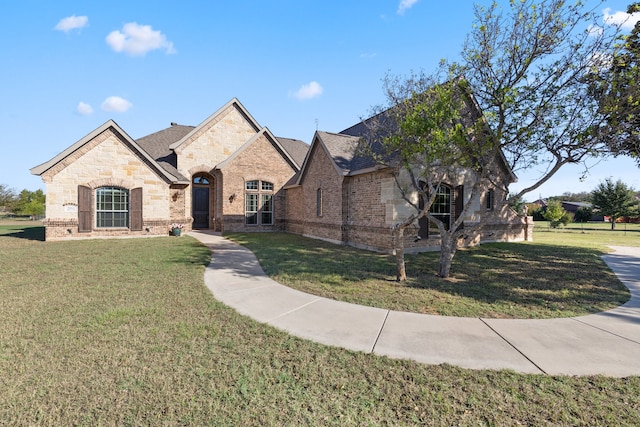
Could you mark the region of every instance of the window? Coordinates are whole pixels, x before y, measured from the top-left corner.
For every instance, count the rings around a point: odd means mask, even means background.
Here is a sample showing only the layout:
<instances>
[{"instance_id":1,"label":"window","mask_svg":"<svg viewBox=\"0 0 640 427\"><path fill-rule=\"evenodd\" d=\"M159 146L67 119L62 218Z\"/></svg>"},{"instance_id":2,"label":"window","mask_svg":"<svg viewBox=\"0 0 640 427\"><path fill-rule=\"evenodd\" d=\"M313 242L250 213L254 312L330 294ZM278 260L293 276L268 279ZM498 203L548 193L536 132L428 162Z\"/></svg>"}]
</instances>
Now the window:
<instances>
[{"instance_id":1,"label":"window","mask_svg":"<svg viewBox=\"0 0 640 427\"><path fill-rule=\"evenodd\" d=\"M489 211L493 211L494 207L494 200L495 196L494 194L494 190L488 190L485 197L485 202L486 210Z\"/></svg>"},{"instance_id":2,"label":"window","mask_svg":"<svg viewBox=\"0 0 640 427\"><path fill-rule=\"evenodd\" d=\"M261 194L261 224L265 225L269 225L273 224L273 195L269 194Z\"/></svg>"},{"instance_id":3,"label":"window","mask_svg":"<svg viewBox=\"0 0 640 427\"><path fill-rule=\"evenodd\" d=\"M452 199L451 188L441 184L436 191L436 196L430 210L431 215L442 222L444 224L445 230L449 230L451 223L451 203Z\"/></svg>"},{"instance_id":4,"label":"window","mask_svg":"<svg viewBox=\"0 0 640 427\"><path fill-rule=\"evenodd\" d=\"M320 217L323 215L323 192L321 188L317 188L317 216Z\"/></svg>"},{"instance_id":5,"label":"window","mask_svg":"<svg viewBox=\"0 0 640 427\"><path fill-rule=\"evenodd\" d=\"M101 187L96 190L96 228L124 228L129 227L129 193L127 190L115 187Z\"/></svg>"},{"instance_id":6,"label":"window","mask_svg":"<svg viewBox=\"0 0 640 427\"><path fill-rule=\"evenodd\" d=\"M245 182L245 187L246 192L245 197L245 223L248 225L272 225L274 222L274 205L273 198L274 184L266 181L253 180Z\"/></svg>"},{"instance_id":7,"label":"window","mask_svg":"<svg viewBox=\"0 0 640 427\"><path fill-rule=\"evenodd\" d=\"M205 177L200 175L193 177L193 183L196 184L207 185L209 184L209 180Z\"/></svg>"}]
</instances>

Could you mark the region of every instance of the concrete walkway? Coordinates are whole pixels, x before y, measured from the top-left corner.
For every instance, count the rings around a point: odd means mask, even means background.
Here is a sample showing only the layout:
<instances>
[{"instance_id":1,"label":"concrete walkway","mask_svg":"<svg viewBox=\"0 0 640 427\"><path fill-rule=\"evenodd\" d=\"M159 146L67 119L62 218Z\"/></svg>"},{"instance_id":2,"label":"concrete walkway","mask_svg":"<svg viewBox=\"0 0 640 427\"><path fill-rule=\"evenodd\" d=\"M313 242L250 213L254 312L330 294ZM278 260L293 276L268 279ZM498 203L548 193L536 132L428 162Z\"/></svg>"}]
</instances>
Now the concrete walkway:
<instances>
[{"instance_id":1,"label":"concrete walkway","mask_svg":"<svg viewBox=\"0 0 640 427\"><path fill-rule=\"evenodd\" d=\"M245 315L278 328L296 336L328 345L431 364L445 363L471 369L510 369L518 372L575 375L603 375L619 377L640 375L640 248L615 247L615 253L602 257L631 292L631 301L613 310L581 317L541 320L465 318L427 315L362 306L319 297L288 288L266 277L252 252L218 235L192 231L190 235L200 240L212 250L212 260L205 272L205 283L217 299Z\"/></svg>"}]
</instances>

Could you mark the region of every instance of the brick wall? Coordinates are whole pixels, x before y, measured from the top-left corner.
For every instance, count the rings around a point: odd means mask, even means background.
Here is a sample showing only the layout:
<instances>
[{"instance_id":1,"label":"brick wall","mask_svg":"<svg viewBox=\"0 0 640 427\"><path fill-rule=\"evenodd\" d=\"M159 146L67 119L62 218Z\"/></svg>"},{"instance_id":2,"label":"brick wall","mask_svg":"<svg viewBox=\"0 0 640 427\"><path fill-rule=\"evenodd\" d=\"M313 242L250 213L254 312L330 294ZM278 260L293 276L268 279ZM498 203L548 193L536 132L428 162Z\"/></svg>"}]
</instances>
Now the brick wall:
<instances>
[{"instance_id":1,"label":"brick wall","mask_svg":"<svg viewBox=\"0 0 640 427\"><path fill-rule=\"evenodd\" d=\"M238 154L221 169L222 180L220 195L221 213L222 211L221 227L223 231L268 231L283 230L287 207L283 187L286 182L294 175L295 171L276 148L269 134L262 131L252 144ZM245 183L252 180L265 181L273 184L273 192L267 192L263 194L274 194L274 225L245 225L245 204L246 198Z\"/></svg>"},{"instance_id":2,"label":"brick wall","mask_svg":"<svg viewBox=\"0 0 640 427\"><path fill-rule=\"evenodd\" d=\"M315 144L312 151L309 155L308 164L303 177L301 186L287 190L286 200L287 218L286 226L288 231L336 242L343 242L343 177L338 174L331 160L321 144ZM322 192L321 212L318 211L318 189Z\"/></svg>"},{"instance_id":3,"label":"brick wall","mask_svg":"<svg viewBox=\"0 0 640 427\"><path fill-rule=\"evenodd\" d=\"M385 252L392 252L392 226L415 210L402 197L394 179L389 170L381 170L353 176L343 177L339 175L322 147L318 143L313 151L301 185L287 190L287 231L294 233L362 248ZM521 218L510 208L504 204L505 192L486 182L481 192L471 200L470 190L476 177L468 171L458 169L446 181L453 188L463 185L467 190L463 197L465 203L470 201L470 209L464 220L468 230L464 240L464 245L474 245L484 241L508 241L531 240L534 222L529 218ZM405 231L405 247L408 252L439 250L440 236L433 233L429 238L416 240L418 224ZM316 215L316 188L323 188L323 216ZM495 207L488 211L484 202L484 197L488 189L494 190ZM416 203L418 195L414 194L411 199ZM408 178L405 173L399 180ZM494 177L494 184L500 180Z\"/></svg>"}]
</instances>

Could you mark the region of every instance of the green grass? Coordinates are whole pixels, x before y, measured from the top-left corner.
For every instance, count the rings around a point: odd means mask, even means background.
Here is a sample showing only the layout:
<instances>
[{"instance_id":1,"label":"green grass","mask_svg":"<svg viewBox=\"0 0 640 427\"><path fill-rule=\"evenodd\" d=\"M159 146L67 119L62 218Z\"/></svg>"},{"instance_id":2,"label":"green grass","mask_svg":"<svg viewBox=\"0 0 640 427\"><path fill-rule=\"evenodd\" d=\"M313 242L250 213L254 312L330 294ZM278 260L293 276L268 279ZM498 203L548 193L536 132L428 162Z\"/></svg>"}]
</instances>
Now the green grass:
<instances>
[{"instance_id":1,"label":"green grass","mask_svg":"<svg viewBox=\"0 0 640 427\"><path fill-rule=\"evenodd\" d=\"M553 231L583 231L586 233L591 233L595 231L611 231L611 223L600 221L598 222L593 222L581 223L571 222L565 226L563 225ZM640 223L616 223L614 233L640 233ZM541 230L549 230L551 229L549 221L536 221L535 224L536 229ZM636 237L640 238L640 234Z\"/></svg>"},{"instance_id":2,"label":"green grass","mask_svg":"<svg viewBox=\"0 0 640 427\"><path fill-rule=\"evenodd\" d=\"M190 237L46 242L25 238L38 230L19 232L0 225L0 368L0 425L115 425L337 425L640 425L640 378L571 377L516 374L508 371L475 371L446 366L430 366L327 347L293 337L244 317L216 301L203 284L203 273L210 256L206 248Z\"/></svg>"},{"instance_id":3,"label":"green grass","mask_svg":"<svg viewBox=\"0 0 640 427\"><path fill-rule=\"evenodd\" d=\"M445 280L435 276L439 253L431 252L406 256L408 281L400 283L395 281L395 259L389 256L323 242L289 234L230 234L229 238L248 247L255 253L266 273L279 282L300 290L329 298L388 309L453 316L503 318L549 318L578 316L614 308L629 300L629 290L622 285L600 257L608 249L600 244L586 244L590 241L577 232L575 243L570 243L572 235L545 232L535 234L536 242L487 244L457 252L452 267L451 277Z\"/></svg>"}]
</instances>

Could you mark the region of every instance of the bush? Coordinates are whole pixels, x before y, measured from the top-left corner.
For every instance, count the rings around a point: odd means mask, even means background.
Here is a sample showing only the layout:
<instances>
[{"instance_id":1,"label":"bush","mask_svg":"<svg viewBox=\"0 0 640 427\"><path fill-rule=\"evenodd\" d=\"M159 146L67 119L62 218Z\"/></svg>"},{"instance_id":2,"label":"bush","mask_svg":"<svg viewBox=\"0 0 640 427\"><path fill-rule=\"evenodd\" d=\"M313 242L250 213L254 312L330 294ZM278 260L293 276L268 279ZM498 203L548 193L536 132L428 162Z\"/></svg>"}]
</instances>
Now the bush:
<instances>
[{"instance_id":1,"label":"bush","mask_svg":"<svg viewBox=\"0 0 640 427\"><path fill-rule=\"evenodd\" d=\"M593 210L589 207L584 206L577 209L574 216L574 221L580 223L585 223L591 220L591 219L593 215Z\"/></svg>"},{"instance_id":2,"label":"bush","mask_svg":"<svg viewBox=\"0 0 640 427\"><path fill-rule=\"evenodd\" d=\"M549 221L552 228L558 228L561 224L566 225L571 221L571 217L564 209L559 201L549 201L546 210L543 216L547 221Z\"/></svg>"}]
</instances>

